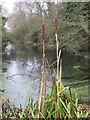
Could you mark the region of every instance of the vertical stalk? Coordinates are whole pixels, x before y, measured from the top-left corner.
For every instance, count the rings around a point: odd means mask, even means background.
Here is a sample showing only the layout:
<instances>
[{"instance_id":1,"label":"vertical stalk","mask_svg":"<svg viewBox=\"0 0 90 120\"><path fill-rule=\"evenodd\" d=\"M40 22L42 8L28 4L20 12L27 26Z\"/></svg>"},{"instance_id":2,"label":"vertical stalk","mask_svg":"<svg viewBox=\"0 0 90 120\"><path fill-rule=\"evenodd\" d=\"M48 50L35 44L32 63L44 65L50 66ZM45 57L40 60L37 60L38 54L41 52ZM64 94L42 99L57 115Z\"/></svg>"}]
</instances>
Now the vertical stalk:
<instances>
[{"instance_id":1,"label":"vertical stalk","mask_svg":"<svg viewBox=\"0 0 90 120\"><path fill-rule=\"evenodd\" d=\"M42 64L42 68L41 69L42 73L42 77L40 90L39 103L38 102L39 105L39 109L38 107L39 111L38 114L38 118L40 118L40 115L42 103L45 98L46 93L46 89L45 78L45 45L44 40L45 34L45 30L44 26L45 28L44 23L44 14L43 17L42 15L43 19L42 22L43 20L42 27L42 34L43 46L43 50L42 55L43 53Z\"/></svg>"},{"instance_id":2,"label":"vertical stalk","mask_svg":"<svg viewBox=\"0 0 90 120\"><path fill-rule=\"evenodd\" d=\"M57 28L57 10L56 8L56 12L55 23L55 27L56 31L55 35L56 41L56 50L57 62L57 66L56 79L56 101L55 108L59 107L58 106L58 101L57 97L58 99L57 93L58 95L58 83L59 71L59 67L58 54L59 45L58 41ZM56 119L58 117L58 113L56 113L55 116Z\"/></svg>"},{"instance_id":3,"label":"vertical stalk","mask_svg":"<svg viewBox=\"0 0 90 120\"><path fill-rule=\"evenodd\" d=\"M61 49L59 52L59 47L58 34L58 23L57 10L57 5L56 7L56 11L55 24L56 34L55 32L56 44L56 48L57 62L57 72L56 79L57 91L57 95L56 104L56 108L59 108L59 101L58 97L59 99L59 95L61 84L60 85L61 82L61 68L62 70L61 66L61 62L62 62L60 57L61 53ZM58 112L55 114L55 118L60 118L60 116L61 116L59 112ZM59 65L60 63L60 67ZM57 2L57 4L58 4L58 3Z\"/></svg>"},{"instance_id":4,"label":"vertical stalk","mask_svg":"<svg viewBox=\"0 0 90 120\"><path fill-rule=\"evenodd\" d=\"M59 45L58 40L57 33L55 33L56 41L56 49L57 61L57 72L56 79L58 82L59 72L59 61L58 57Z\"/></svg>"},{"instance_id":5,"label":"vertical stalk","mask_svg":"<svg viewBox=\"0 0 90 120\"><path fill-rule=\"evenodd\" d=\"M44 17L43 19L42 29L43 39L43 58L42 71L42 79L43 91L43 95L45 98L46 92L45 79L45 48L44 37L45 33L44 22Z\"/></svg>"},{"instance_id":6,"label":"vertical stalk","mask_svg":"<svg viewBox=\"0 0 90 120\"><path fill-rule=\"evenodd\" d=\"M1 82L0 87L2 90L2 26L3 28L2 17L0 13L0 76ZM2 101L1 99L1 103L2 105ZM1 108L1 110L2 110L2 109Z\"/></svg>"},{"instance_id":7,"label":"vertical stalk","mask_svg":"<svg viewBox=\"0 0 90 120\"><path fill-rule=\"evenodd\" d=\"M58 90L58 84L59 72L59 56L58 52L59 50L59 46L58 35L58 30L57 32L58 29L57 24L58 20L57 15L57 9L56 7L56 12L55 23L55 27L56 31L55 35L56 41L56 49L57 61L57 72L56 76L57 86L57 92Z\"/></svg>"}]
</instances>

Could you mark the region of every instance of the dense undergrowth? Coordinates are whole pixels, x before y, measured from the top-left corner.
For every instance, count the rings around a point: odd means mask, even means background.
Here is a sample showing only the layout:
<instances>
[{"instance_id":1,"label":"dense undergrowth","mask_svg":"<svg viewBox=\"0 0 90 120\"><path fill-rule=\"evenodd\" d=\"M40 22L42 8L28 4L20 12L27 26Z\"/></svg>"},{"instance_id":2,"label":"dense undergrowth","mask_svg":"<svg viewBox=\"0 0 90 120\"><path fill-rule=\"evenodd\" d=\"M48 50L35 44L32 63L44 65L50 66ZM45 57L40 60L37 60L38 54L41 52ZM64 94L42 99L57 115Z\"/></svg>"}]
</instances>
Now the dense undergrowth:
<instances>
[{"instance_id":1,"label":"dense undergrowth","mask_svg":"<svg viewBox=\"0 0 90 120\"><path fill-rule=\"evenodd\" d=\"M41 107L40 118L48 119L47 118L53 119L56 118L69 118L67 119L73 118L78 119L76 118L80 118L84 117L82 118L90 117L90 112L88 111L83 111L80 107L78 103L78 101L77 94L72 94L70 87L64 87L61 82L59 89L59 97L57 94L57 89L55 81L53 81L52 84L52 89L49 95L46 95L45 99L43 99ZM29 103L28 97L28 95L26 101L29 104L27 105L23 108L20 106L20 108L18 108L14 105L11 105L8 99L5 103L2 104L2 112L0 118L13 118L11 119L15 118L19 119L20 118L28 118L30 119L37 118L38 112L39 112L38 109L38 101L37 101L34 103L32 99Z\"/></svg>"}]
</instances>

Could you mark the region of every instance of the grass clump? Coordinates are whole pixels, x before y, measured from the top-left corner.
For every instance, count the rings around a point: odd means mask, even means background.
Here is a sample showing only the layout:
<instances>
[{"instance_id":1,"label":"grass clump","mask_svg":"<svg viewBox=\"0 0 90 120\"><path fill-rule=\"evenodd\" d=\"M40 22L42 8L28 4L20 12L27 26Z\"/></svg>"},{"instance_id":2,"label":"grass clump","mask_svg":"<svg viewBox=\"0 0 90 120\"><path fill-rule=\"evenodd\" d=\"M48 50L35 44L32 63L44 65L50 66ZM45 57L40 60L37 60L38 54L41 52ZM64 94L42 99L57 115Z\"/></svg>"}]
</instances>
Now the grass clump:
<instances>
[{"instance_id":1,"label":"grass clump","mask_svg":"<svg viewBox=\"0 0 90 120\"><path fill-rule=\"evenodd\" d=\"M72 94L70 87L64 87L62 83L61 82L59 87L60 87L58 95L57 94L57 89L55 80L53 80L52 83L52 89L49 95L46 95L45 100L44 98L41 104L41 110L39 114L40 114L40 118L46 119L51 118L49 119L60 118L69 118L67 119L76 118L74 119L85 117L83 118L87 117L90 117L90 112L85 112L81 109L80 108L79 104L78 106L78 101L77 94ZM28 104L25 108L19 107L21 108L17 108L14 104L14 106L9 103L8 101L2 104L2 111L1 118L28 118L30 119L37 118L38 112L39 112L38 107L38 102L37 100L35 104L33 101L32 99L30 102L28 100L27 102L29 102Z\"/></svg>"},{"instance_id":2,"label":"grass clump","mask_svg":"<svg viewBox=\"0 0 90 120\"><path fill-rule=\"evenodd\" d=\"M57 92L56 88L57 88L54 81L53 80L52 90L50 94L48 95L47 96L45 100L42 104L42 112L41 117L46 119L47 118L52 118L50 119L59 118L76 118L87 117L89 116L89 112L86 113L82 111L79 107L78 102L77 94L72 94L70 87L64 87L61 82L59 87L62 89L59 91L59 95L58 97Z\"/></svg>"}]
</instances>

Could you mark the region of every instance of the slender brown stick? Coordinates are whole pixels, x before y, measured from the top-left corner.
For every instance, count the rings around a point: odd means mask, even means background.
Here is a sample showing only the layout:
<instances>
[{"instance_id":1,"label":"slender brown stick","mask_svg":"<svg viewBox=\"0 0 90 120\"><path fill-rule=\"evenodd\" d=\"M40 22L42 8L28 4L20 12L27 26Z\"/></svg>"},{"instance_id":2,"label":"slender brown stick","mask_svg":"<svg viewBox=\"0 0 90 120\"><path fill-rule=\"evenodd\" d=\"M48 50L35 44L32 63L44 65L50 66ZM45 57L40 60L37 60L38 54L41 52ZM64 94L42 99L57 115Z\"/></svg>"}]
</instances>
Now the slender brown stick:
<instances>
[{"instance_id":1,"label":"slender brown stick","mask_svg":"<svg viewBox=\"0 0 90 120\"><path fill-rule=\"evenodd\" d=\"M57 61L57 60L53 62L49 67L52 67Z\"/></svg>"},{"instance_id":2,"label":"slender brown stick","mask_svg":"<svg viewBox=\"0 0 90 120\"><path fill-rule=\"evenodd\" d=\"M44 99L46 94L46 90L45 77L45 48L44 37L45 33L44 22L44 15L43 17L43 21L42 28L42 32L43 46L43 51L42 55L43 53L42 66L42 70L41 68L42 73L42 77L40 91L39 101L38 105L39 103L38 110L39 110L38 114L38 118L40 118L41 107L42 103L42 97Z\"/></svg>"}]
</instances>

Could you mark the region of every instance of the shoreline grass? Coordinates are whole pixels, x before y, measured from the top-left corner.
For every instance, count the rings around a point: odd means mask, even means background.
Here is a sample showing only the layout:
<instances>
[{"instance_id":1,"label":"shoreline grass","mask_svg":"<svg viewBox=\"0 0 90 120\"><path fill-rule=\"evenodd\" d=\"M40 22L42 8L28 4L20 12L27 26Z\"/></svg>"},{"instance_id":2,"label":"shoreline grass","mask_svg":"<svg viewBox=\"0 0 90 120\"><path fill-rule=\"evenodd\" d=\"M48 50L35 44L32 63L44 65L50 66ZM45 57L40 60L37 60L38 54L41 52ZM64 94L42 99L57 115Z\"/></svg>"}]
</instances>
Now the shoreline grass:
<instances>
[{"instance_id":1,"label":"shoreline grass","mask_svg":"<svg viewBox=\"0 0 90 120\"><path fill-rule=\"evenodd\" d=\"M52 89L49 95L46 95L44 102L43 100L41 104L42 105L41 108L42 109L40 113L40 118L46 119L51 118L49 119L60 118L70 119L74 118L77 119L81 118L90 117L90 109L87 111L83 110L82 104L80 109L80 104L78 104L78 99L77 94L72 94L71 90L69 86L68 87L64 87L62 83L61 83L59 87L61 87L61 91L60 89L58 96L56 93L56 87L55 80L53 80L52 83ZM34 104L33 100L30 101L30 103L28 99L26 100L28 104L23 108L22 107L18 108L14 105L11 105L9 101L7 101L4 103L2 103L2 112L0 116L0 118L8 118L12 119L15 118L20 119L18 118L24 119L28 118L30 119L37 118L38 110L38 102L37 100ZM58 117L56 116L57 114L58 116ZM57 103L58 100L58 105ZM57 102L56 100L57 98Z\"/></svg>"}]
</instances>

